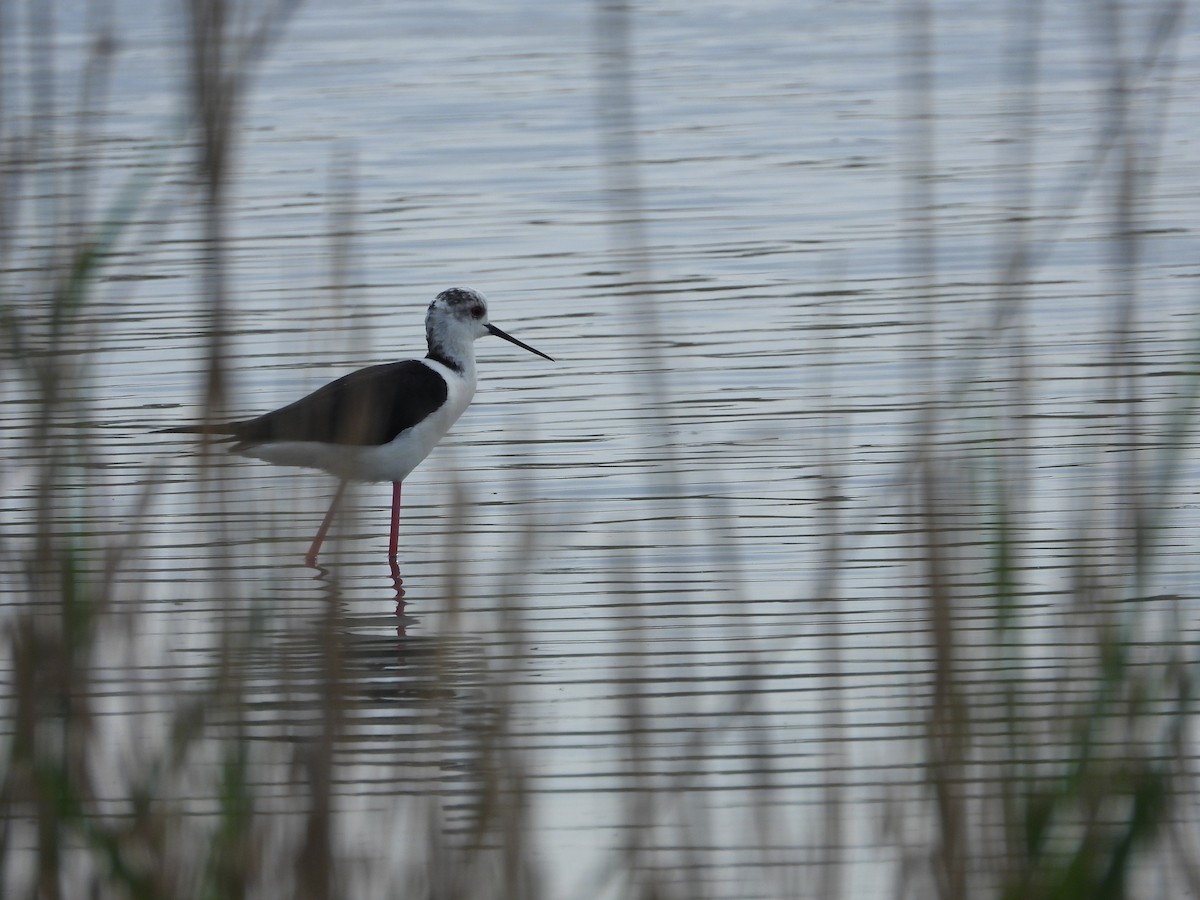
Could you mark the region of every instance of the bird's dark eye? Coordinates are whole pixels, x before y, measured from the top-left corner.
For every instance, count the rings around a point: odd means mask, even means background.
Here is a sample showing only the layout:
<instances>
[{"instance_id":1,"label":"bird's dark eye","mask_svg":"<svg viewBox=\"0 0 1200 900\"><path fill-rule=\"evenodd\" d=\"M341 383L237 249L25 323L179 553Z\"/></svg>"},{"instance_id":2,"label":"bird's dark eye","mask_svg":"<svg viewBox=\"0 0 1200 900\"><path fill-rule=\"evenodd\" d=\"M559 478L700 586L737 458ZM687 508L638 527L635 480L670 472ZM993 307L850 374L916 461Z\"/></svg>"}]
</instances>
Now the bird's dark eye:
<instances>
[{"instance_id":1,"label":"bird's dark eye","mask_svg":"<svg viewBox=\"0 0 1200 900\"><path fill-rule=\"evenodd\" d=\"M485 311L483 307L479 305L474 305L469 312L473 319L480 319L484 317Z\"/></svg>"}]
</instances>

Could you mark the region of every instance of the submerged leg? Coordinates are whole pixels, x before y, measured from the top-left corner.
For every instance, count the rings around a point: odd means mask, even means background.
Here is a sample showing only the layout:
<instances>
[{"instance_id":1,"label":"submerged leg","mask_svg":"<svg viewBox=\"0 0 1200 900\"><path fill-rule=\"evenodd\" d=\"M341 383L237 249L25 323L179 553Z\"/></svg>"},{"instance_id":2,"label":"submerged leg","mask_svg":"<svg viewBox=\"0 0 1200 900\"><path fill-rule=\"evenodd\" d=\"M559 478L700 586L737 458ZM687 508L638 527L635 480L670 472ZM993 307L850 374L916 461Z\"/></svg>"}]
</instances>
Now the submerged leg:
<instances>
[{"instance_id":1,"label":"submerged leg","mask_svg":"<svg viewBox=\"0 0 1200 900\"><path fill-rule=\"evenodd\" d=\"M389 546L389 560L395 560L398 550L399 520L401 497L401 482L393 482L393 492L390 535Z\"/></svg>"},{"instance_id":2,"label":"submerged leg","mask_svg":"<svg viewBox=\"0 0 1200 900\"><path fill-rule=\"evenodd\" d=\"M312 567L316 566L317 556L336 513L348 484L347 480L340 480L337 489L331 503L305 558L306 564Z\"/></svg>"}]
</instances>

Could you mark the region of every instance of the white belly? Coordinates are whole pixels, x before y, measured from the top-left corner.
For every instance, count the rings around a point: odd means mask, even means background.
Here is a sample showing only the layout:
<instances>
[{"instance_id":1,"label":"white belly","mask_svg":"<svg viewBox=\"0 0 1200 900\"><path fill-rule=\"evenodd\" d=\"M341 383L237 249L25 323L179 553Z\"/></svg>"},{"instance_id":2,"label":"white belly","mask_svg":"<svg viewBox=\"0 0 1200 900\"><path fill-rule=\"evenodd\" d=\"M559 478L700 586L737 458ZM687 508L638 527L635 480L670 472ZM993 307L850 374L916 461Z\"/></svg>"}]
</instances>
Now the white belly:
<instances>
[{"instance_id":1,"label":"white belly","mask_svg":"<svg viewBox=\"0 0 1200 900\"><path fill-rule=\"evenodd\" d=\"M342 445L298 441L263 444L240 451L240 455L259 459L276 464L320 469L346 480L365 482L401 482L425 459L470 403L475 390L474 372L460 374L430 360L421 360L447 379L448 393L445 403L416 425L402 432L388 444L368 446Z\"/></svg>"}]
</instances>

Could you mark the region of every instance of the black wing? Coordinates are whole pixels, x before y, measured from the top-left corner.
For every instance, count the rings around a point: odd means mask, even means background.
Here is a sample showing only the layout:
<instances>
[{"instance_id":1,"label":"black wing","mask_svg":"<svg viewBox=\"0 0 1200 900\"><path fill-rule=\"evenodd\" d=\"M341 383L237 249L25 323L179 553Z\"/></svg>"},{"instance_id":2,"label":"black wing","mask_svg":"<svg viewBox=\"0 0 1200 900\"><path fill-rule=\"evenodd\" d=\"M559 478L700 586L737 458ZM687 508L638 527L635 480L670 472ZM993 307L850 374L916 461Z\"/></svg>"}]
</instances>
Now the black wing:
<instances>
[{"instance_id":1,"label":"black wing","mask_svg":"<svg viewBox=\"0 0 1200 900\"><path fill-rule=\"evenodd\" d=\"M416 359L401 362L371 366L346 375L287 406L252 419L231 424L225 432L233 434L237 442L232 449L236 451L267 442L308 441L365 446L387 444L400 433L420 422L445 402L448 393L445 379Z\"/></svg>"}]
</instances>

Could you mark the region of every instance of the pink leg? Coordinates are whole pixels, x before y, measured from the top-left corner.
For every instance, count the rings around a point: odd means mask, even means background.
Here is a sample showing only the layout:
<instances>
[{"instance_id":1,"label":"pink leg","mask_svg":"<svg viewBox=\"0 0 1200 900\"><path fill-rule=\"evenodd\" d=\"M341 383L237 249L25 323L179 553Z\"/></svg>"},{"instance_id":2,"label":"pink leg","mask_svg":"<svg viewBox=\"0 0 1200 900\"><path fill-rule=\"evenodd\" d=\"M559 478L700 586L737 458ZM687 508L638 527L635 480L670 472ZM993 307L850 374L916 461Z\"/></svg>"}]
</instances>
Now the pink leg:
<instances>
[{"instance_id":1,"label":"pink leg","mask_svg":"<svg viewBox=\"0 0 1200 900\"><path fill-rule=\"evenodd\" d=\"M390 537L389 544L389 560L395 560L397 555L398 547L400 506L401 502L401 482L393 482L393 491L391 521Z\"/></svg>"},{"instance_id":2,"label":"pink leg","mask_svg":"<svg viewBox=\"0 0 1200 900\"><path fill-rule=\"evenodd\" d=\"M306 564L311 567L316 567L317 556L336 513L347 486L347 481L341 480L326 514L311 545L305 558Z\"/></svg>"}]
</instances>

